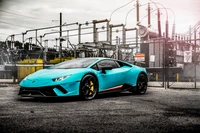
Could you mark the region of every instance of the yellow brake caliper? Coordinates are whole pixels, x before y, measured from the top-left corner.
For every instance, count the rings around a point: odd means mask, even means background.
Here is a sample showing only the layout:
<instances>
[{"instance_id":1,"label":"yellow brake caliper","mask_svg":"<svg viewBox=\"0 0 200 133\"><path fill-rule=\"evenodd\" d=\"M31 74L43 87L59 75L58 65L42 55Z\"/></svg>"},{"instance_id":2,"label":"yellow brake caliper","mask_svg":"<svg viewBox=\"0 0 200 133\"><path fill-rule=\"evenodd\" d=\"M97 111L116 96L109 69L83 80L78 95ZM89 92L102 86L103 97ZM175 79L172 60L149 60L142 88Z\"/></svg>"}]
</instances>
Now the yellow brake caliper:
<instances>
[{"instance_id":1,"label":"yellow brake caliper","mask_svg":"<svg viewBox=\"0 0 200 133\"><path fill-rule=\"evenodd\" d=\"M92 95L94 90L94 85L92 81L90 81L90 88L88 88L92 91L88 94L91 95Z\"/></svg>"}]
</instances>

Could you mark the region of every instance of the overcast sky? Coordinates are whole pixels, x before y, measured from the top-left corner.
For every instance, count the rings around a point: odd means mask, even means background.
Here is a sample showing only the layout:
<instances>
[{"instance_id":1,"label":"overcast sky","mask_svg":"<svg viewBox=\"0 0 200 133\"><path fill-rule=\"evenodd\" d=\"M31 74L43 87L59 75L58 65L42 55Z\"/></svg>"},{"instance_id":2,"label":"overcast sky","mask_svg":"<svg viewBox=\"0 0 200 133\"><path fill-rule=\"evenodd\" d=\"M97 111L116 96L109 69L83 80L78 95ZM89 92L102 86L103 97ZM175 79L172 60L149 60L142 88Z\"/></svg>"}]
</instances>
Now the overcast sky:
<instances>
[{"instance_id":1,"label":"overcast sky","mask_svg":"<svg viewBox=\"0 0 200 133\"><path fill-rule=\"evenodd\" d=\"M109 19L112 12L119 7L131 1L132 0L0 0L0 41L5 41L6 37L11 34L21 33L27 31L25 30L56 25L59 25L59 13L62 12L63 16L63 22L70 23L78 22L80 23L91 22L92 20L96 20ZM164 8L159 4L161 4L167 8L169 8L172 10L167 10L169 19L169 27L171 33L171 26L175 20L176 24L176 31L180 33L181 32L186 32L190 25L195 25L200 19L200 0L154 0L157 4L159 8ZM117 11L112 15L111 22L113 24L118 24L125 23L125 19L128 12L133 9L130 13L127 18L127 28L132 28L136 26L136 14L135 5L136 1L132 2L132 3ZM139 0L141 6L140 11L140 19L145 18L141 23L144 25L147 25L147 17L145 17L147 13L147 3L151 1L147 0ZM157 18L156 12L152 12L152 28L157 29ZM161 9L161 20L163 31L166 18L166 13L164 9ZM152 11L156 9L155 5L151 3ZM172 15L174 11L175 15ZM42 32L37 34L43 34Z\"/></svg>"}]
</instances>

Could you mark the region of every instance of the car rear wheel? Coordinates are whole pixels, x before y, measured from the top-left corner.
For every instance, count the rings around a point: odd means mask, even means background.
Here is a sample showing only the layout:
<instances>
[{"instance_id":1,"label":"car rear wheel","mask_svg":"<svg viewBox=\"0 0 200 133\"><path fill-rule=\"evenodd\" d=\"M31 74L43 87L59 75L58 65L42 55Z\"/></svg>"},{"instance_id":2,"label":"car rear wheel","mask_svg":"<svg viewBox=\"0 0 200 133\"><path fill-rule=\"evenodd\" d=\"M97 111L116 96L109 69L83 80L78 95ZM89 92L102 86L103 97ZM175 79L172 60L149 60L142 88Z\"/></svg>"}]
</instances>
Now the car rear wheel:
<instances>
[{"instance_id":1,"label":"car rear wheel","mask_svg":"<svg viewBox=\"0 0 200 133\"><path fill-rule=\"evenodd\" d=\"M144 74L140 74L138 77L136 89L136 93L139 94L145 94L147 90L147 79L145 75Z\"/></svg>"},{"instance_id":2,"label":"car rear wheel","mask_svg":"<svg viewBox=\"0 0 200 133\"><path fill-rule=\"evenodd\" d=\"M92 99L97 95L98 91L98 82L96 78L92 75L90 74L86 74L88 75L85 75L81 81L80 90L80 95L83 99L87 100L91 100Z\"/></svg>"}]
</instances>

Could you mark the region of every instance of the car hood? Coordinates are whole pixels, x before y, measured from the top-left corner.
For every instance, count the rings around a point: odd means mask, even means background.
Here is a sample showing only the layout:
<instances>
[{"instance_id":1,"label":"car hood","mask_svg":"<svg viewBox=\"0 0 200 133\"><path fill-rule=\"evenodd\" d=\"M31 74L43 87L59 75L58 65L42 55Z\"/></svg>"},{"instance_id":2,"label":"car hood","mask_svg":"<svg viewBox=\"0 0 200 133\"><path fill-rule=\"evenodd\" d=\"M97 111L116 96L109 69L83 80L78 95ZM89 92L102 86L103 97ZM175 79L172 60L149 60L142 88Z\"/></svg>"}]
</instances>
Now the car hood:
<instances>
[{"instance_id":1,"label":"car hood","mask_svg":"<svg viewBox=\"0 0 200 133\"><path fill-rule=\"evenodd\" d=\"M79 68L77 69L46 69L40 70L34 73L29 75L29 76L26 78L31 80L38 79L36 80L51 79L56 78L64 76L76 74L77 73L86 72L87 68Z\"/></svg>"}]
</instances>

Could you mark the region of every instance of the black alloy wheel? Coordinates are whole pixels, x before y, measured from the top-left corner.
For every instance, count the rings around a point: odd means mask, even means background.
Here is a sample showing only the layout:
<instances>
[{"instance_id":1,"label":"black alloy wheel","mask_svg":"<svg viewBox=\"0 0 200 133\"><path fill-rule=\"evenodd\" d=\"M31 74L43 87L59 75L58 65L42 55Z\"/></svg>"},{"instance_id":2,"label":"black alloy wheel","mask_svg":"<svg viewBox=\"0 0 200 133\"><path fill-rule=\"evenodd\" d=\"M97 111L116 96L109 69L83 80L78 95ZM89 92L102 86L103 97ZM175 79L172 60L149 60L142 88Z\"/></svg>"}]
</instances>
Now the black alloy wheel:
<instances>
[{"instance_id":1,"label":"black alloy wheel","mask_svg":"<svg viewBox=\"0 0 200 133\"><path fill-rule=\"evenodd\" d=\"M139 74L137 82L136 93L139 94L145 94L147 90L147 79L145 75L143 74Z\"/></svg>"},{"instance_id":2,"label":"black alloy wheel","mask_svg":"<svg viewBox=\"0 0 200 133\"><path fill-rule=\"evenodd\" d=\"M80 95L83 99L87 100L91 100L92 99L97 95L98 91L98 82L96 78L92 75L90 74L86 74L88 75L85 75L81 81L80 86Z\"/></svg>"}]
</instances>

